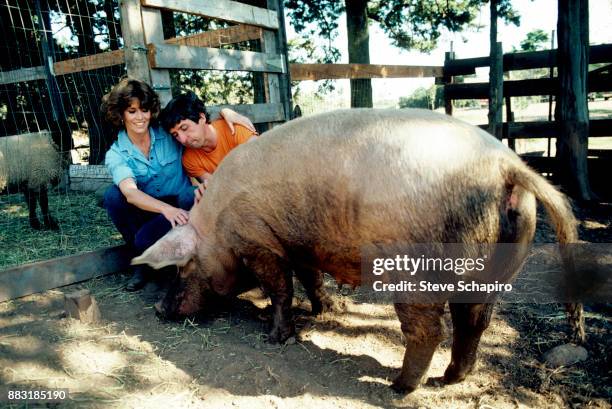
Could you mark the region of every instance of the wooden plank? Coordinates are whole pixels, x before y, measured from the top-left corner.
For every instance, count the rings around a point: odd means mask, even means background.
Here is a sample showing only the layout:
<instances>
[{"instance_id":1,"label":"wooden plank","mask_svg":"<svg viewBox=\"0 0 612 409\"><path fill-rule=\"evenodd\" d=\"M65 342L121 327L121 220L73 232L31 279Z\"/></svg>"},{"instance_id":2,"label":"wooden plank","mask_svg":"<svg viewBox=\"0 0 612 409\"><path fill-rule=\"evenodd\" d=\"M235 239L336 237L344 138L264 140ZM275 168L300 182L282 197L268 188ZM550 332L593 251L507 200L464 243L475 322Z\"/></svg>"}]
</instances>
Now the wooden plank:
<instances>
[{"instance_id":1,"label":"wooden plank","mask_svg":"<svg viewBox=\"0 0 612 409\"><path fill-rule=\"evenodd\" d=\"M516 97L521 96L556 95L559 81L555 78L545 78L509 81L504 81L504 96ZM488 99L489 83L472 83L450 84L445 87L445 92L447 97L453 99ZM588 92L604 92L610 90L612 82L612 74L597 74L589 77L588 84Z\"/></svg>"},{"instance_id":2,"label":"wooden plank","mask_svg":"<svg viewBox=\"0 0 612 409\"><path fill-rule=\"evenodd\" d=\"M160 9L142 8L141 12L144 30L145 42L148 43L160 43L164 41L163 26ZM151 66L150 68L151 86L157 93L159 95L161 107L164 107L172 98L170 72L166 69L157 69Z\"/></svg>"},{"instance_id":3,"label":"wooden plank","mask_svg":"<svg viewBox=\"0 0 612 409\"><path fill-rule=\"evenodd\" d=\"M12 268L0 272L0 302L40 292L90 279L94 277L118 272L128 269L132 255L126 246L115 246L77 255L59 258L33 263Z\"/></svg>"},{"instance_id":4,"label":"wooden plank","mask_svg":"<svg viewBox=\"0 0 612 409\"><path fill-rule=\"evenodd\" d=\"M247 25L237 25L228 28L210 31L193 35L163 40L167 44L186 45L200 47L217 47L221 45L232 44L250 40L259 39L261 28ZM125 63L125 53L122 49L56 62L53 66L55 75L63 75L107 67ZM44 79L44 66L4 72L0 72L0 84L6 84L40 79ZM149 11L142 9L143 19L148 19ZM162 40L154 40L147 38L147 42L158 42ZM145 23L145 28L150 26Z\"/></svg>"},{"instance_id":5,"label":"wooden plank","mask_svg":"<svg viewBox=\"0 0 612 409\"><path fill-rule=\"evenodd\" d=\"M262 28L249 25L236 25L231 27L209 31L192 35L168 39L163 42L166 44L183 45L197 47L201 47L218 48L219 46L240 43L246 41L260 39Z\"/></svg>"},{"instance_id":6,"label":"wooden plank","mask_svg":"<svg viewBox=\"0 0 612 409\"><path fill-rule=\"evenodd\" d=\"M555 122L543 121L532 121L528 122L514 122L510 124L504 122L504 135L508 135L509 138L514 139L550 138L555 138L558 134L558 130ZM607 137L612 136L612 119L593 119L589 121L590 137ZM479 127L486 130L488 125L482 123Z\"/></svg>"},{"instance_id":7,"label":"wooden plank","mask_svg":"<svg viewBox=\"0 0 612 409\"><path fill-rule=\"evenodd\" d=\"M274 74L264 74L264 82L266 97L266 102L271 103L281 103L280 84L279 76ZM277 52L277 40L274 32L268 30L263 31L262 44L262 50L263 52L272 56Z\"/></svg>"},{"instance_id":8,"label":"wooden plank","mask_svg":"<svg viewBox=\"0 0 612 409\"><path fill-rule=\"evenodd\" d=\"M175 11L210 17L227 21L263 27L271 29L278 29L278 18L276 12L262 8L252 6L235 1L227 0L202 1L200 0L142 0L142 5L148 7L169 9Z\"/></svg>"},{"instance_id":9,"label":"wooden plank","mask_svg":"<svg viewBox=\"0 0 612 409\"><path fill-rule=\"evenodd\" d=\"M120 2L121 24L121 29L124 42L125 60L128 76L145 82L151 84L150 73L147 56L147 50L145 43L142 21L141 8L139 0L123 0Z\"/></svg>"},{"instance_id":10,"label":"wooden plank","mask_svg":"<svg viewBox=\"0 0 612 409\"><path fill-rule=\"evenodd\" d=\"M555 173L558 169L558 163L556 157L534 156L527 154L519 155L527 164L540 172ZM589 176L592 181L606 176L605 175L609 173L609 158L603 157L591 157L586 160L589 168Z\"/></svg>"},{"instance_id":11,"label":"wooden plank","mask_svg":"<svg viewBox=\"0 0 612 409\"><path fill-rule=\"evenodd\" d=\"M0 72L0 85L24 82L45 79L46 77L45 70L45 66L39 66L35 67L30 67L18 69L17 70L5 71Z\"/></svg>"},{"instance_id":12,"label":"wooden plank","mask_svg":"<svg viewBox=\"0 0 612 409\"><path fill-rule=\"evenodd\" d=\"M274 72L282 72L284 66L282 57L278 55L267 55L263 53L246 51L230 50L161 44L148 44L149 50L149 61L152 68L201 69L235 71Z\"/></svg>"},{"instance_id":13,"label":"wooden plank","mask_svg":"<svg viewBox=\"0 0 612 409\"><path fill-rule=\"evenodd\" d=\"M211 115L217 115L222 108L229 108L248 117L254 123L262 123L284 121L284 111L282 103L262 103L260 104L228 105L220 105L207 107Z\"/></svg>"},{"instance_id":14,"label":"wooden plank","mask_svg":"<svg viewBox=\"0 0 612 409\"><path fill-rule=\"evenodd\" d=\"M345 79L390 78L407 78L440 77L443 75L443 66L419 66L397 65L354 64L290 64L290 74L292 80L302 80Z\"/></svg>"},{"instance_id":15,"label":"wooden plank","mask_svg":"<svg viewBox=\"0 0 612 409\"><path fill-rule=\"evenodd\" d=\"M78 58L60 61L53 64L54 74L58 76L63 75L97 69L121 64L125 63L125 53L123 49L120 49Z\"/></svg>"},{"instance_id":16,"label":"wooden plank","mask_svg":"<svg viewBox=\"0 0 612 409\"><path fill-rule=\"evenodd\" d=\"M287 66L285 66L282 74L266 74L270 77L275 76L278 85L279 101L283 106L285 116L283 121L288 121L292 119L293 110L292 103L291 84L290 75L288 67L288 63L289 59L285 23L285 15L284 11L283 0L266 0L267 8L276 11L278 18L278 29L273 33L275 49L270 49L264 44L265 47L264 52L271 54L278 54L282 55ZM264 34L264 39L266 38L266 34Z\"/></svg>"},{"instance_id":17,"label":"wooden plank","mask_svg":"<svg viewBox=\"0 0 612 409\"><path fill-rule=\"evenodd\" d=\"M612 119L593 119L589 121L589 131L590 137L603 137L612 136Z\"/></svg>"},{"instance_id":18,"label":"wooden plank","mask_svg":"<svg viewBox=\"0 0 612 409\"><path fill-rule=\"evenodd\" d=\"M588 152L588 156L593 157L599 157L608 159L612 158L612 149L589 149Z\"/></svg>"},{"instance_id":19,"label":"wooden plank","mask_svg":"<svg viewBox=\"0 0 612 409\"><path fill-rule=\"evenodd\" d=\"M523 52L505 54L503 58L504 62L504 72L515 70L539 68L548 68L557 65L557 50L543 50L545 51ZM477 58L456 59L445 64L444 71L446 75L467 75L474 74L476 68L489 66L489 57L475 57ZM589 52L589 64L612 62L612 44L592 45Z\"/></svg>"},{"instance_id":20,"label":"wooden plank","mask_svg":"<svg viewBox=\"0 0 612 409\"><path fill-rule=\"evenodd\" d=\"M504 86L504 97L508 96L512 97L521 96L547 95L556 93L556 79L543 78L543 79L518 80L512 81L505 81ZM480 83L468 83L450 84L445 87L445 95L449 98L454 100L459 99L488 99L489 89L489 83L478 82Z\"/></svg>"},{"instance_id":21,"label":"wooden plank","mask_svg":"<svg viewBox=\"0 0 612 409\"><path fill-rule=\"evenodd\" d=\"M554 157L533 156L527 155L519 155L526 164L540 172L545 173L555 173L557 170L557 165L556 158Z\"/></svg>"}]
</instances>

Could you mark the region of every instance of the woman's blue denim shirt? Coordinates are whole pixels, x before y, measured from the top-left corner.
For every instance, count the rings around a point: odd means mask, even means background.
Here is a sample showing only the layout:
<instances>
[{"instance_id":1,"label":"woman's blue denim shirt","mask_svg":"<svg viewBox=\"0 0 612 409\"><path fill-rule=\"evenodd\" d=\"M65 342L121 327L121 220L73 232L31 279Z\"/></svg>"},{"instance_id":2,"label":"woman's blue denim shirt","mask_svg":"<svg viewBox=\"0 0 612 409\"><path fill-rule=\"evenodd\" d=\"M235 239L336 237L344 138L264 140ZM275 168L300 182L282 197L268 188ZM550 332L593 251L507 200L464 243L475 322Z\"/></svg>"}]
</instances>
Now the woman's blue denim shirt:
<instances>
[{"instance_id":1,"label":"woman's blue denim shirt","mask_svg":"<svg viewBox=\"0 0 612 409\"><path fill-rule=\"evenodd\" d=\"M127 178L133 178L136 182L139 189L153 197L159 197L177 195L184 189L189 188L191 184L182 167L182 155L183 147L179 144L166 132L162 128L150 127L151 144L149 158L145 157L143 153L130 141L125 130L120 131L117 139L106 153L105 164L111 175L114 183L118 186L121 181Z\"/></svg>"}]
</instances>

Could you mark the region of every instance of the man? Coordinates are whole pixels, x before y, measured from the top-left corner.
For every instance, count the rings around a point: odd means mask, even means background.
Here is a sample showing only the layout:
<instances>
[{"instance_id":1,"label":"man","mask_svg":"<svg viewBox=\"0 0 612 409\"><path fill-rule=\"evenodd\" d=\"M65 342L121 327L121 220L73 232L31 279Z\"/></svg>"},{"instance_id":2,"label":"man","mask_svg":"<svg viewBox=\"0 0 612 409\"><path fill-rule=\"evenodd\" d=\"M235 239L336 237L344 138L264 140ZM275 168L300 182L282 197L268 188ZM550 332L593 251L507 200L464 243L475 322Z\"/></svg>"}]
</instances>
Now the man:
<instances>
[{"instance_id":1,"label":"man","mask_svg":"<svg viewBox=\"0 0 612 409\"><path fill-rule=\"evenodd\" d=\"M255 129L245 117L242 121L237 120L233 121L237 126L232 126L222 120L210 121L210 117L203 102L194 93L190 92L173 98L161 112L160 119L161 126L180 143L185 147L182 159L183 166L188 175L198 180L201 184L196 192L196 204L206 186L208 180L226 155L233 149L241 144L255 140L257 136ZM248 127L239 124L246 121Z\"/></svg>"}]
</instances>

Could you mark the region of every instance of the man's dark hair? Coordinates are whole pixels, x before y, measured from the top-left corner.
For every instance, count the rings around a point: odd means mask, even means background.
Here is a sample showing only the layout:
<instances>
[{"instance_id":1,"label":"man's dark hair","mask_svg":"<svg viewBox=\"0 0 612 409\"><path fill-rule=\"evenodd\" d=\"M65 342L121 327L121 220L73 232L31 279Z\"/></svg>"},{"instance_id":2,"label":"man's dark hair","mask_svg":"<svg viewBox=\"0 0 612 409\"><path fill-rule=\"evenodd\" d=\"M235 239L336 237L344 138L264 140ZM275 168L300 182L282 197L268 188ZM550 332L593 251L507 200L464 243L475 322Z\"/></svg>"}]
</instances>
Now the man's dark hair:
<instances>
[{"instance_id":1,"label":"man's dark hair","mask_svg":"<svg viewBox=\"0 0 612 409\"><path fill-rule=\"evenodd\" d=\"M161 112L159 116L159 122L164 129L168 131L181 121L187 119L197 123L200 119L200 114L203 113L206 118L206 123L210 123L210 118L203 101L198 98L193 92L189 91L189 92L174 97Z\"/></svg>"}]
</instances>

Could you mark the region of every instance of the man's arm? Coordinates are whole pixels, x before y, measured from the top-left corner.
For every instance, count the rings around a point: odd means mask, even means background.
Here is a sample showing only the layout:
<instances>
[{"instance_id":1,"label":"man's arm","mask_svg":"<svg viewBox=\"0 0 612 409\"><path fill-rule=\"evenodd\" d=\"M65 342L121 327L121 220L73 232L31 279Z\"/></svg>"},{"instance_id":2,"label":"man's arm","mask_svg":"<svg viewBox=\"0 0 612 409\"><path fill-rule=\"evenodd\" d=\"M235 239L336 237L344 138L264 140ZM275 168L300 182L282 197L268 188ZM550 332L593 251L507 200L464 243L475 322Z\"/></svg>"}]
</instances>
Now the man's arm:
<instances>
[{"instance_id":1,"label":"man's arm","mask_svg":"<svg viewBox=\"0 0 612 409\"><path fill-rule=\"evenodd\" d=\"M129 203L143 210L161 214L171 223L172 227L179 225L183 225L188 222L189 214L188 212L182 209L174 207L147 194L139 189L138 188L133 178L126 178L119 183L118 187Z\"/></svg>"},{"instance_id":2,"label":"man's arm","mask_svg":"<svg viewBox=\"0 0 612 409\"><path fill-rule=\"evenodd\" d=\"M236 132L234 125L238 124L243 126L253 133L257 133L257 132L253 124L249 118L238 113L228 108L224 108L220 111L220 115L225 121L229 127L232 135L234 135Z\"/></svg>"}]
</instances>

